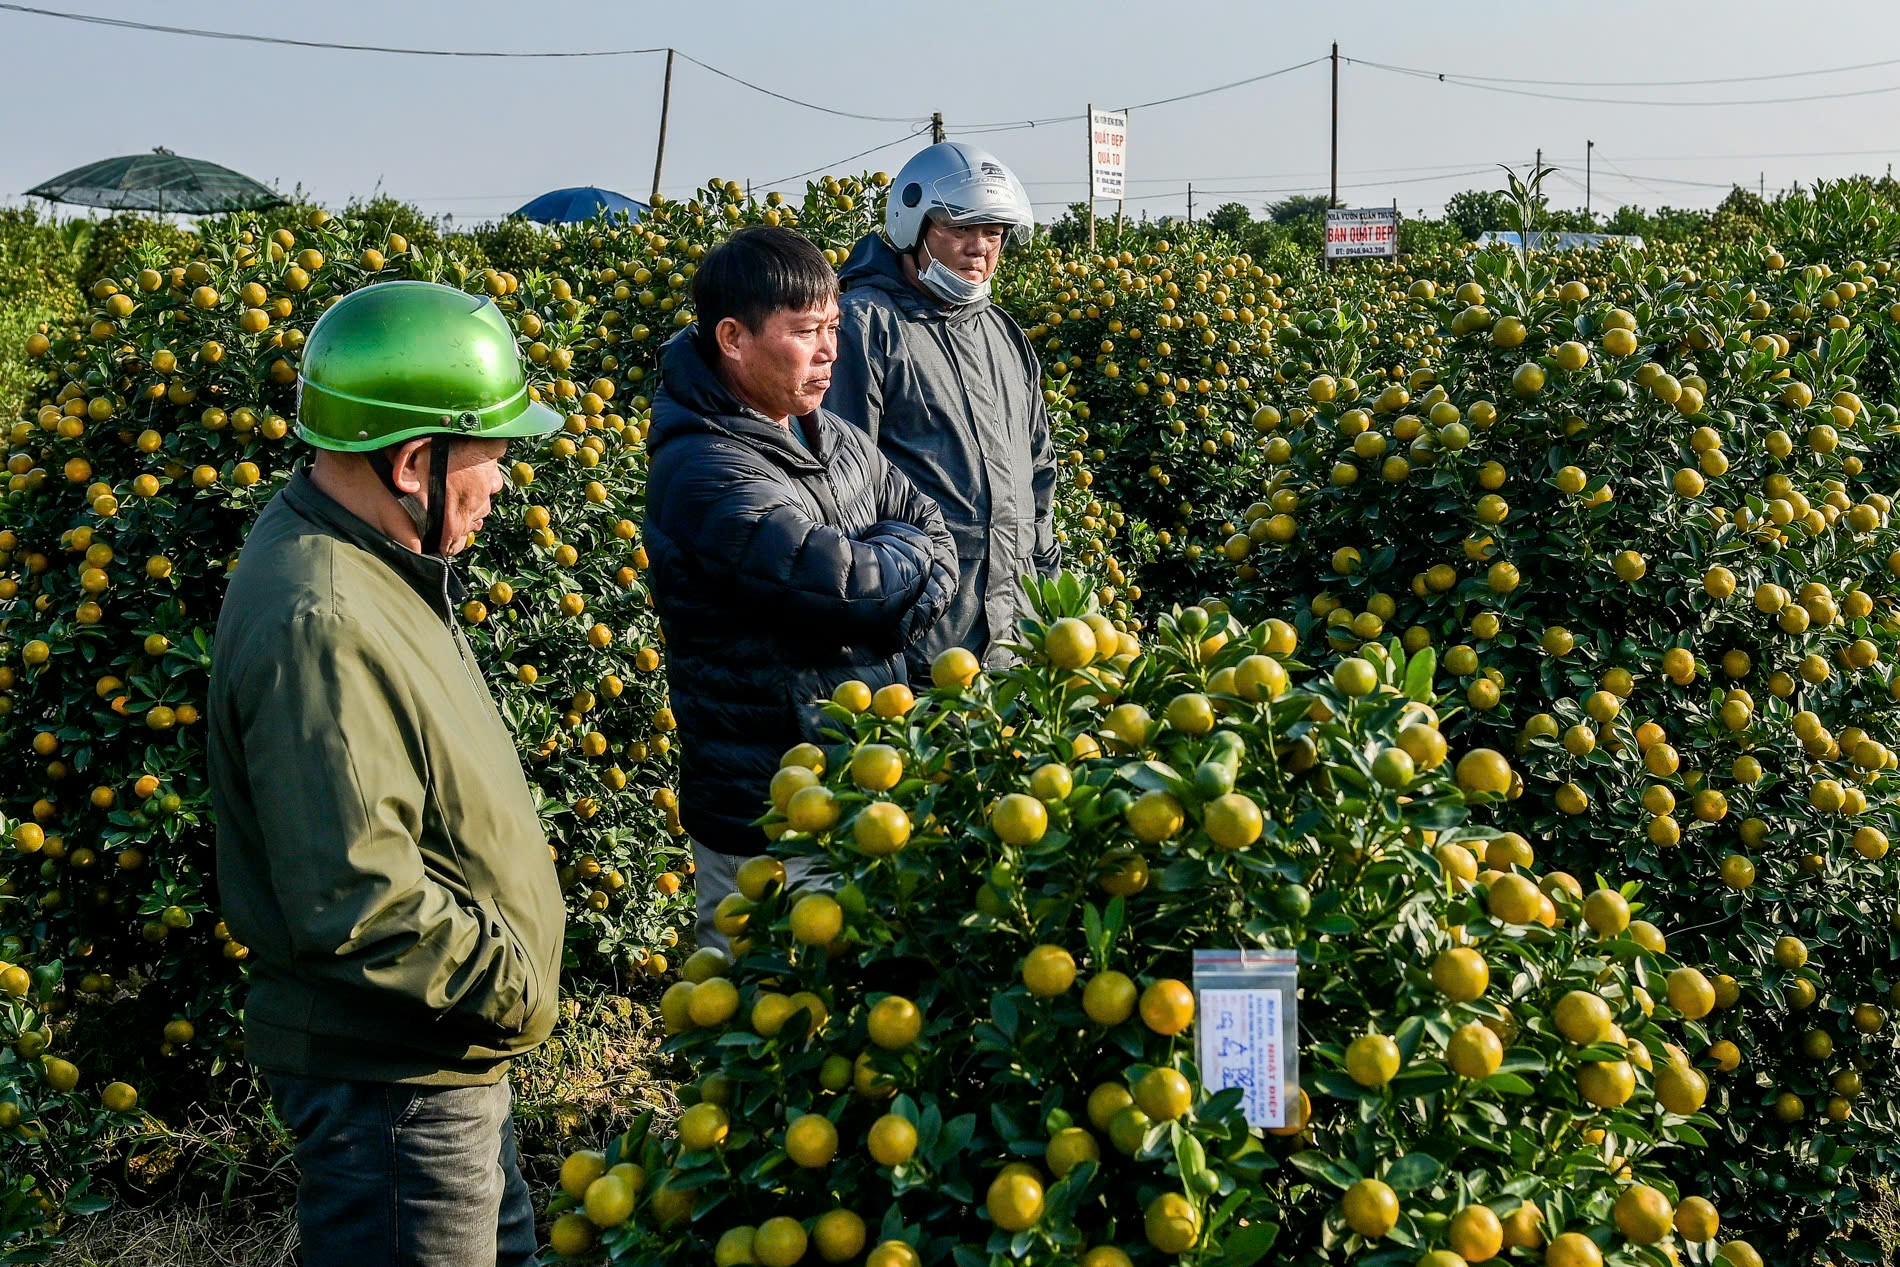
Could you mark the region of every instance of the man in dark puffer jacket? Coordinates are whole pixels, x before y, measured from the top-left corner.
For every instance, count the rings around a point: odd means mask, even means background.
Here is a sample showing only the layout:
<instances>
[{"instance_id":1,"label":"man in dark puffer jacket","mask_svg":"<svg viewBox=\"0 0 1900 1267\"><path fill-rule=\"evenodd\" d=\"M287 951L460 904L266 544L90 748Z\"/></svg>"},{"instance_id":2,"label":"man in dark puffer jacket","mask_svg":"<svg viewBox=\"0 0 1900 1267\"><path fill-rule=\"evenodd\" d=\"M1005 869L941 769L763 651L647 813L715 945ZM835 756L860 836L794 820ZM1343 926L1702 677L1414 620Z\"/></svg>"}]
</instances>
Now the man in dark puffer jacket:
<instances>
[{"instance_id":1,"label":"man in dark puffer jacket","mask_svg":"<svg viewBox=\"0 0 1900 1267\"><path fill-rule=\"evenodd\" d=\"M959 580L955 547L939 510L858 430L820 408L836 357L838 312L835 276L815 246L787 229L753 228L737 233L703 260L692 282L699 321L670 340L662 352L662 378L647 442L651 458L644 529L651 589L668 649L669 690L681 737L681 819L694 842L700 944L721 944L711 919L745 858L764 852L765 838L753 821L764 812L769 781L786 749L822 734L821 702L845 680L860 679L873 688L906 681L905 649L939 618Z\"/></svg>"}]
</instances>

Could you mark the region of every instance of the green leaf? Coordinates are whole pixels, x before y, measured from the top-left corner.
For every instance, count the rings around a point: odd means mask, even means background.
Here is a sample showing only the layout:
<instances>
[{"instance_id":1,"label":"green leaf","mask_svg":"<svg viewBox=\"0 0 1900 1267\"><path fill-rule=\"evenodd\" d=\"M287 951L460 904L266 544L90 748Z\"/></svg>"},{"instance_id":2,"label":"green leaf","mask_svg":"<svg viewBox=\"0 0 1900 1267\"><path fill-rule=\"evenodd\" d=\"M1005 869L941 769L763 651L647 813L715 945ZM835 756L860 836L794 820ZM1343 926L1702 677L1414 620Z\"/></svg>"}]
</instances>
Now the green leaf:
<instances>
[{"instance_id":1,"label":"green leaf","mask_svg":"<svg viewBox=\"0 0 1900 1267\"><path fill-rule=\"evenodd\" d=\"M1175 1148L1177 1163L1181 1177L1192 1189L1207 1173L1205 1149L1197 1138L1183 1130L1178 1135Z\"/></svg>"},{"instance_id":2,"label":"green leaf","mask_svg":"<svg viewBox=\"0 0 1900 1267\"><path fill-rule=\"evenodd\" d=\"M1016 1036L1020 1017L1014 1001L1005 993L998 993L992 997L991 1004L992 1017L998 1029L1007 1037L1013 1040Z\"/></svg>"},{"instance_id":3,"label":"green leaf","mask_svg":"<svg viewBox=\"0 0 1900 1267\"><path fill-rule=\"evenodd\" d=\"M1221 1246L1220 1261L1231 1267L1250 1267L1261 1260L1275 1243L1280 1229L1278 1224L1255 1222L1223 1240Z\"/></svg>"},{"instance_id":4,"label":"green leaf","mask_svg":"<svg viewBox=\"0 0 1900 1267\"><path fill-rule=\"evenodd\" d=\"M1428 1186L1437 1181L1443 1170L1439 1161L1429 1153L1411 1152L1395 1161L1384 1176L1384 1181L1398 1193L1403 1194Z\"/></svg>"},{"instance_id":5,"label":"green leaf","mask_svg":"<svg viewBox=\"0 0 1900 1267\"><path fill-rule=\"evenodd\" d=\"M1185 780L1168 765L1155 760L1145 760L1140 762L1124 764L1118 772L1120 776L1145 791L1161 791L1179 794L1186 789Z\"/></svg>"},{"instance_id":6,"label":"green leaf","mask_svg":"<svg viewBox=\"0 0 1900 1267\"><path fill-rule=\"evenodd\" d=\"M1291 1156L1289 1163L1312 1178L1326 1183L1343 1191L1364 1177L1357 1167L1345 1160L1331 1158L1316 1150L1308 1150Z\"/></svg>"},{"instance_id":7,"label":"green leaf","mask_svg":"<svg viewBox=\"0 0 1900 1267\"><path fill-rule=\"evenodd\" d=\"M1345 1073L1337 1070L1316 1070L1312 1075L1313 1081L1322 1092L1336 1099L1356 1101L1367 1098L1368 1092Z\"/></svg>"},{"instance_id":8,"label":"green leaf","mask_svg":"<svg viewBox=\"0 0 1900 1267\"><path fill-rule=\"evenodd\" d=\"M1437 667L1437 659L1435 651L1427 645L1411 657L1406 667L1404 693L1409 699L1429 703L1434 699L1433 684Z\"/></svg>"}]
</instances>

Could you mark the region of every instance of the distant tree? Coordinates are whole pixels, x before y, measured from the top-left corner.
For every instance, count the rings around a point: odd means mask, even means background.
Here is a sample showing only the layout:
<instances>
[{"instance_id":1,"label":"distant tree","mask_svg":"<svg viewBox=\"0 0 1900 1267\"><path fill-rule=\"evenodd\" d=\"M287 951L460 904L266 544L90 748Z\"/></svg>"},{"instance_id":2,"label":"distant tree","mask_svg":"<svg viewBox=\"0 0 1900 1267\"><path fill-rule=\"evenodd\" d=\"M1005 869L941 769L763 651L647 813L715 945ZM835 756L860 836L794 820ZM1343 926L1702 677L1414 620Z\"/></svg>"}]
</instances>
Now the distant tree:
<instances>
[{"instance_id":1,"label":"distant tree","mask_svg":"<svg viewBox=\"0 0 1900 1267\"><path fill-rule=\"evenodd\" d=\"M1251 213L1247 206L1238 202L1228 202L1216 208L1206 216L1206 223L1211 228L1238 240L1244 238L1247 230L1253 223Z\"/></svg>"},{"instance_id":2,"label":"distant tree","mask_svg":"<svg viewBox=\"0 0 1900 1267\"><path fill-rule=\"evenodd\" d=\"M1087 227L1087 204L1079 202L1070 204L1060 216L1045 226L1051 245L1059 248L1070 249L1086 243L1088 234Z\"/></svg>"},{"instance_id":3,"label":"distant tree","mask_svg":"<svg viewBox=\"0 0 1900 1267\"><path fill-rule=\"evenodd\" d=\"M1604 227L1605 231L1614 234L1650 237L1655 236L1655 226L1649 215L1642 208L1632 205L1626 205L1619 208L1615 214L1609 218Z\"/></svg>"},{"instance_id":4,"label":"distant tree","mask_svg":"<svg viewBox=\"0 0 1900 1267\"><path fill-rule=\"evenodd\" d=\"M1326 195L1294 195L1266 206L1267 221L1263 228L1270 225L1275 231L1273 240L1289 250L1318 253L1324 235L1324 214L1331 201Z\"/></svg>"},{"instance_id":5,"label":"distant tree","mask_svg":"<svg viewBox=\"0 0 1900 1267\"><path fill-rule=\"evenodd\" d=\"M1266 209L1268 217L1274 223L1285 227L1311 219L1323 220L1323 212L1332 204L1327 195L1294 195L1268 205Z\"/></svg>"},{"instance_id":6,"label":"distant tree","mask_svg":"<svg viewBox=\"0 0 1900 1267\"><path fill-rule=\"evenodd\" d=\"M1764 203L1758 194L1739 185L1734 185L1718 206L1717 211L1754 220L1760 222L1764 216Z\"/></svg>"},{"instance_id":7,"label":"distant tree","mask_svg":"<svg viewBox=\"0 0 1900 1267\"><path fill-rule=\"evenodd\" d=\"M1399 232L1401 254L1425 251L1452 245L1466 240L1456 226L1445 220L1401 217Z\"/></svg>"},{"instance_id":8,"label":"distant tree","mask_svg":"<svg viewBox=\"0 0 1900 1267\"><path fill-rule=\"evenodd\" d=\"M1537 228L1541 231L1594 233L1602 230L1601 224L1593 214L1580 209L1554 209L1540 205Z\"/></svg>"},{"instance_id":9,"label":"distant tree","mask_svg":"<svg viewBox=\"0 0 1900 1267\"><path fill-rule=\"evenodd\" d=\"M1483 232L1510 229L1514 223L1514 211L1508 194L1500 190L1467 190L1454 195L1446 201L1445 220L1457 228L1466 240L1475 241Z\"/></svg>"},{"instance_id":10,"label":"distant tree","mask_svg":"<svg viewBox=\"0 0 1900 1267\"><path fill-rule=\"evenodd\" d=\"M441 219L429 215L416 206L385 193L380 192L367 197L355 197L346 205L345 214L363 219L387 232L401 233L413 247L425 250L439 248L445 233L445 225Z\"/></svg>"},{"instance_id":11,"label":"distant tree","mask_svg":"<svg viewBox=\"0 0 1900 1267\"><path fill-rule=\"evenodd\" d=\"M1664 206L1656 209L1651 215L1652 233L1657 240L1671 243L1692 241L1708 229L1710 221L1708 213L1692 209L1681 209Z\"/></svg>"}]
</instances>

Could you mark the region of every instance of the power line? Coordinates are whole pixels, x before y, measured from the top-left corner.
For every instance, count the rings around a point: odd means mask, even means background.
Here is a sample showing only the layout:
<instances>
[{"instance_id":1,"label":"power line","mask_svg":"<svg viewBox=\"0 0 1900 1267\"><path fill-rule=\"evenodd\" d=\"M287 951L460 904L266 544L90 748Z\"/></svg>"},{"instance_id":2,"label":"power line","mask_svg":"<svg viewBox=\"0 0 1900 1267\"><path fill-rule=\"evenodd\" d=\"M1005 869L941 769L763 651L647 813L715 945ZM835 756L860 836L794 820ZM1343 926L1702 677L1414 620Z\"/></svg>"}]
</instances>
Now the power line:
<instances>
[{"instance_id":1,"label":"power line","mask_svg":"<svg viewBox=\"0 0 1900 1267\"><path fill-rule=\"evenodd\" d=\"M1652 193L1658 192L1653 184L1648 183L1642 178L1637 178L1624 171L1619 167L1606 155L1602 155L1602 161L1610 168L1611 172L1625 179Z\"/></svg>"},{"instance_id":2,"label":"power line","mask_svg":"<svg viewBox=\"0 0 1900 1267\"><path fill-rule=\"evenodd\" d=\"M1328 60L1328 55L1321 55L1310 59L1258 75L1213 87L1141 103L1128 107L1128 109L1148 109L1214 94L1281 76Z\"/></svg>"},{"instance_id":3,"label":"power line","mask_svg":"<svg viewBox=\"0 0 1900 1267\"><path fill-rule=\"evenodd\" d=\"M438 58L509 59L574 59L613 58L659 54L669 51L663 47L558 51L488 50L453 50L334 42L177 26L95 15L69 13L0 1L0 10L121 29L225 41L321 50ZM780 101L838 117L877 122L913 123L921 116L881 116L844 111L786 95L713 66L681 51L678 56L713 74Z\"/></svg>"},{"instance_id":4,"label":"power line","mask_svg":"<svg viewBox=\"0 0 1900 1267\"><path fill-rule=\"evenodd\" d=\"M1516 96L1579 103L1651 107L1730 107L1796 103L1877 95L1900 92L1900 84L1864 89L1786 97L1700 101L1616 98L1542 92L1482 82L1447 72L1436 72L1358 59L1344 59L1350 63L1404 76L1424 79L1461 87Z\"/></svg>"},{"instance_id":5,"label":"power line","mask_svg":"<svg viewBox=\"0 0 1900 1267\"><path fill-rule=\"evenodd\" d=\"M1900 151L1900 146L1864 150L1792 152L1769 153L1653 155L1625 156L1624 162L1644 162L1725 161L1741 159L1807 159L1833 157L1854 157L1890 155Z\"/></svg>"},{"instance_id":6,"label":"power line","mask_svg":"<svg viewBox=\"0 0 1900 1267\"><path fill-rule=\"evenodd\" d=\"M1500 84L1528 84L1546 87L1669 87L1715 85L1817 76L1877 68L1900 64L1900 58L1842 66L1719 78L1673 80L1591 81L1554 80L1477 75L1458 72L1435 72L1419 68L1388 66L1368 61L1363 64L1423 75L1435 75L1463 81L1476 81Z\"/></svg>"},{"instance_id":7,"label":"power line","mask_svg":"<svg viewBox=\"0 0 1900 1267\"><path fill-rule=\"evenodd\" d=\"M877 122L912 123L918 122L922 116L882 116L863 114L839 110L794 98L739 77L702 61L681 51L679 56L697 66L723 78L778 100L838 117Z\"/></svg>"},{"instance_id":8,"label":"power line","mask_svg":"<svg viewBox=\"0 0 1900 1267\"><path fill-rule=\"evenodd\" d=\"M1469 170L1396 180L1382 180L1341 183L1340 188L1345 189L1417 184L1485 174L1491 171L1490 166ZM1313 192L1311 185L1297 185L1276 188L1210 189L1206 193L1222 196L1245 195L1249 196ZM1154 193L1134 195L1124 200L1130 202L1146 201L1179 196L1178 189ZM1195 180L1196 194L1201 193L1200 180Z\"/></svg>"},{"instance_id":9,"label":"power line","mask_svg":"<svg viewBox=\"0 0 1900 1267\"><path fill-rule=\"evenodd\" d=\"M1144 110L1219 93L1271 79L1311 66L1329 59L1324 55L1257 75L1197 90L1122 107L1127 110ZM1036 119L979 124L955 130L961 135L976 135L1038 127L1057 123L1077 121L1086 117L1082 112Z\"/></svg>"},{"instance_id":10,"label":"power line","mask_svg":"<svg viewBox=\"0 0 1900 1267\"><path fill-rule=\"evenodd\" d=\"M817 166L802 172L761 182L767 186L773 186L796 180L835 168L841 165L908 141L930 130L930 125L926 124L897 138L847 156Z\"/></svg>"},{"instance_id":11,"label":"power line","mask_svg":"<svg viewBox=\"0 0 1900 1267\"><path fill-rule=\"evenodd\" d=\"M1804 160L1826 158L1900 155L1900 145L1885 148L1836 151L1772 152L1709 154L1625 155L1621 161L1627 163L1662 162L1727 162L1739 160L1788 159ZM1131 178L1126 182L1131 185L1162 185L1179 186L1190 179L1199 187L1203 181L1280 180L1327 175L1324 169L1212 177L1186 175ZM1349 175L1438 172L1471 167L1488 161L1476 158L1455 163L1411 165L1349 170L1343 173ZM1075 178L1025 181L1026 186L1033 188L1077 184ZM1546 160L1560 166L1575 166L1583 163L1580 155L1569 158L1558 156Z\"/></svg>"},{"instance_id":12,"label":"power line","mask_svg":"<svg viewBox=\"0 0 1900 1267\"><path fill-rule=\"evenodd\" d=\"M1128 179L1127 184L1160 184L1179 186L1188 181L1194 182L1199 187L1203 181L1264 181L1326 176L1326 170L1308 170L1258 174L1205 177L1190 175ZM1447 172L1485 162L1482 158L1453 163L1347 170L1342 174L1353 175ZM1022 182L1027 186L1036 187L1077 184L1076 179L1072 177L1065 180L1043 180ZM1222 192L1210 187L1209 192Z\"/></svg>"},{"instance_id":13,"label":"power line","mask_svg":"<svg viewBox=\"0 0 1900 1267\"><path fill-rule=\"evenodd\" d=\"M617 57L662 53L665 48L635 48L604 50L547 51L493 50L447 50L343 43L165 25L99 15L75 14L6 2L0 4L0 10L115 28L209 39L315 49L431 57L563 59Z\"/></svg>"}]
</instances>

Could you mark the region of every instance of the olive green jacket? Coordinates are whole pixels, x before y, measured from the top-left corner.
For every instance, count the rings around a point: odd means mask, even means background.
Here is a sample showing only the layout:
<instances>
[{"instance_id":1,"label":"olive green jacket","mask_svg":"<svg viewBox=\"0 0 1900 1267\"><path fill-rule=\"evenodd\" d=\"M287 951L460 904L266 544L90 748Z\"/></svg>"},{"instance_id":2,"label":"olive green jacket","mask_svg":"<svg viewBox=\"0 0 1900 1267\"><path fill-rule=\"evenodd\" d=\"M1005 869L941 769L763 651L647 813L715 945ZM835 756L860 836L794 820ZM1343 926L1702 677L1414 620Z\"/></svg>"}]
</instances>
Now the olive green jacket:
<instances>
[{"instance_id":1,"label":"olive green jacket","mask_svg":"<svg viewBox=\"0 0 1900 1267\"><path fill-rule=\"evenodd\" d=\"M217 818L218 902L231 932L250 949L250 989L244 1016L247 1058L265 1072L366 1081L477 1085L499 1080L511 1058L545 1040L554 1021L565 912L554 868L515 746L457 623L446 561L408 550L347 512L300 471L258 518L244 546L217 625L208 714L211 787Z\"/></svg>"}]
</instances>

